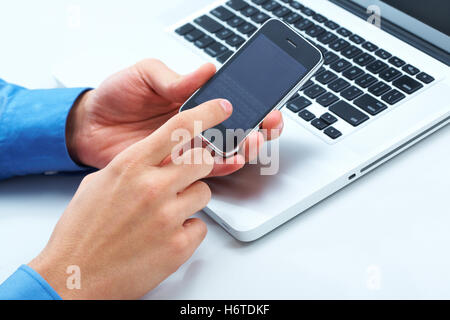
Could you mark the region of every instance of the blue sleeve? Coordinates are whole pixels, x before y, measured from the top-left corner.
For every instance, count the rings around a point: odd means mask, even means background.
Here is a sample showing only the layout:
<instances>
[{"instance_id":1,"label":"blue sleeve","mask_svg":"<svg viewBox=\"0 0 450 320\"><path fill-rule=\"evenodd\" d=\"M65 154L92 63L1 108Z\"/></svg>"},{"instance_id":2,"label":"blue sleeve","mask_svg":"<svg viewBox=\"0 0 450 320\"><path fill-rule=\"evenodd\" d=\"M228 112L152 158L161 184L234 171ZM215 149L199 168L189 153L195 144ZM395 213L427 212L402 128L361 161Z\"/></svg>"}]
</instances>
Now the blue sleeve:
<instances>
[{"instance_id":1,"label":"blue sleeve","mask_svg":"<svg viewBox=\"0 0 450 320\"><path fill-rule=\"evenodd\" d=\"M23 265L4 282L0 286L0 300L61 300L61 297L57 293L45 280L45 279L30 267L26 265Z\"/></svg>"},{"instance_id":2,"label":"blue sleeve","mask_svg":"<svg viewBox=\"0 0 450 320\"><path fill-rule=\"evenodd\" d=\"M86 169L77 165L70 157L66 146L65 135L67 117L72 106L81 93L86 92L87 88L31 90L7 83L0 79L0 180L14 176L41 173L48 171L78 171Z\"/></svg>"}]
</instances>

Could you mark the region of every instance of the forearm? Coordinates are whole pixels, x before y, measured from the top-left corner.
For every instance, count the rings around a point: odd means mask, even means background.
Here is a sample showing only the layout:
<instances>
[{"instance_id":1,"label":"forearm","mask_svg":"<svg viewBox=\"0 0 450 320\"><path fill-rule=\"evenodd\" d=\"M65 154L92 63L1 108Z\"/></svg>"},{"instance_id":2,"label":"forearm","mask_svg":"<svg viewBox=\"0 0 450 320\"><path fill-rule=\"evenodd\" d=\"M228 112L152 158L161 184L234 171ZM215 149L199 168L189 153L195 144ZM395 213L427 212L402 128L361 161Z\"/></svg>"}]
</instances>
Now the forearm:
<instances>
[{"instance_id":1,"label":"forearm","mask_svg":"<svg viewBox=\"0 0 450 320\"><path fill-rule=\"evenodd\" d=\"M0 80L0 179L19 175L36 174L48 171L77 171L82 169L70 157L66 143L66 130L67 118L74 103L85 88L70 89L30 90L9 84Z\"/></svg>"}]
</instances>

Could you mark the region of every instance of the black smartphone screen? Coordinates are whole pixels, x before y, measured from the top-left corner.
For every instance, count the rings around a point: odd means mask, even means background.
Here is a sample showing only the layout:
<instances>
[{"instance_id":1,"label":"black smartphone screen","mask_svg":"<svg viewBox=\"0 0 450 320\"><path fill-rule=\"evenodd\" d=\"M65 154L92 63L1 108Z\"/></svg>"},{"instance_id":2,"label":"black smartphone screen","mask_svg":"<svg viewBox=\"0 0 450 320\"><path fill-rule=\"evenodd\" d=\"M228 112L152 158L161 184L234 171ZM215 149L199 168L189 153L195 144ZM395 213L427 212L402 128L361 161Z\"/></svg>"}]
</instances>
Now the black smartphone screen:
<instances>
[{"instance_id":1,"label":"black smartphone screen","mask_svg":"<svg viewBox=\"0 0 450 320\"><path fill-rule=\"evenodd\" d=\"M235 54L229 62L225 64L213 78L206 84L183 106L182 110L189 109L210 100L221 98L227 99L233 104L233 113L227 120L214 128L219 130L225 139L218 139L211 141L217 148L225 153L232 151L240 144L241 138L233 136L231 141L225 137L227 131L241 129L246 132L255 128L265 117L299 82L308 72L309 68L278 44L263 32L258 32L242 49ZM204 136L208 136L208 132L204 132Z\"/></svg>"}]
</instances>

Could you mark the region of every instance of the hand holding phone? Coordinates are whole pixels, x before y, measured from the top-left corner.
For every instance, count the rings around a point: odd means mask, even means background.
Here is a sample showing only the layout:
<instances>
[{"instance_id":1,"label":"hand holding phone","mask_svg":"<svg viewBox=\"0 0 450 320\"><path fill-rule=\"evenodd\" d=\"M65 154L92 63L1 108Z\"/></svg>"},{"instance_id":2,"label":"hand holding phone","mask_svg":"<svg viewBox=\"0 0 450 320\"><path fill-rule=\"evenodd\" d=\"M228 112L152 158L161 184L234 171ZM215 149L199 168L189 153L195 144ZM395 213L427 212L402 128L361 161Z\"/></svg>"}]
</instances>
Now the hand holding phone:
<instances>
[{"instance_id":1,"label":"hand holding phone","mask_svg":"<svg viewBox=\"0 0 450 320\"><path fill-rule=\"evenodd\" d=\"M286 103L288 98L300 89L303 84L308 80L321 65L323 60L321 52L290 27L277 19L271 19L264 24L224 65L218 72L181 107L180 112L191 109L200 104L213 99L222 98L229 100L233 106L233 114L227 120L213 128L203 132L202 137L217 154L227 157L234 155L239 149L242 143L252 131L257 130L264 119L272 110L279 109Z\"/></svg>"}]
</instances>

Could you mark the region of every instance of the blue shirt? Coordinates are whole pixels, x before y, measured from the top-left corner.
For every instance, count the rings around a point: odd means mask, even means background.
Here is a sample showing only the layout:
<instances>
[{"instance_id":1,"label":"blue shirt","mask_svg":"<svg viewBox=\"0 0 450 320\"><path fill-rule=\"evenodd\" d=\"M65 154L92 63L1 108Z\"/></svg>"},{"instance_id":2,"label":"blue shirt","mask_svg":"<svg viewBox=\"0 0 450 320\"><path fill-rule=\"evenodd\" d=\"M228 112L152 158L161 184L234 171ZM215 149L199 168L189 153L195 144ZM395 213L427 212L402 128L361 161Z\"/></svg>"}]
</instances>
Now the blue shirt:
<instances>
[{"instance_id":1,"label":"blue shirt","mask_svg":"<svg viewBox=\"0 0 450 320\"><path fill-rule=\"evenodd\" d=\"M49 171L79 171L84 169L76 164L70 157L66 146L65 135L67 117L75 101L88 88L33 90L29 90L22 87L10 84L0 79L0 180L16 176L32 174L39 174ZM61 299L54 289L39 274L27 265L23 265L0 286L0 299Z\"/></svg>"}]
</instances>

